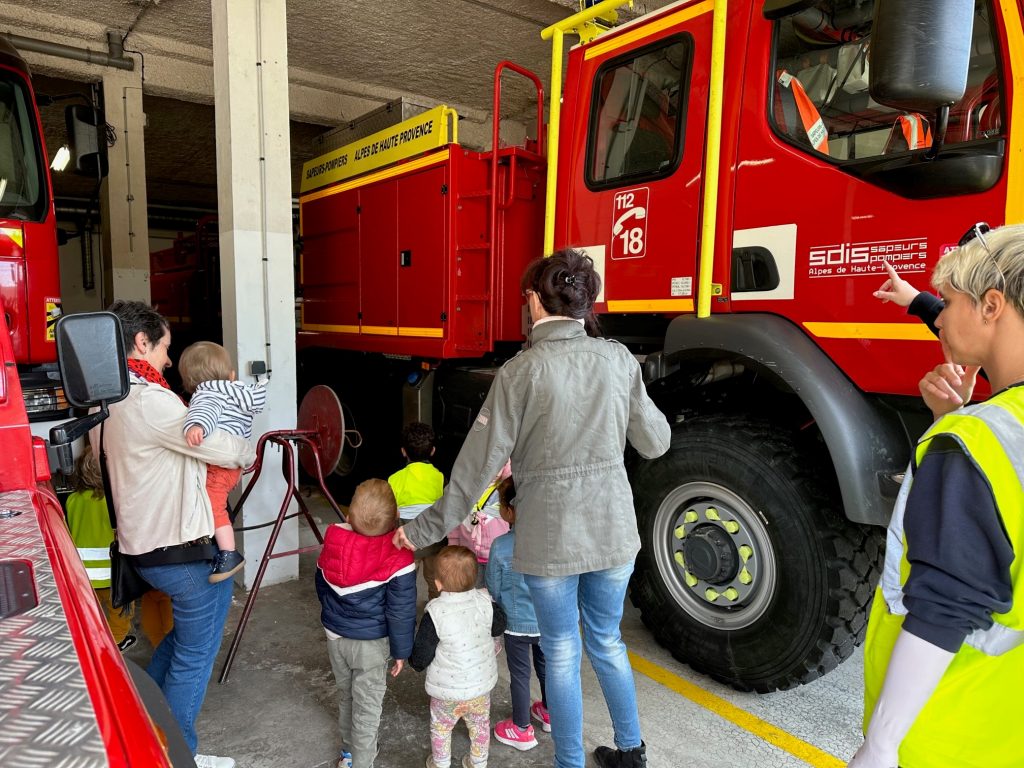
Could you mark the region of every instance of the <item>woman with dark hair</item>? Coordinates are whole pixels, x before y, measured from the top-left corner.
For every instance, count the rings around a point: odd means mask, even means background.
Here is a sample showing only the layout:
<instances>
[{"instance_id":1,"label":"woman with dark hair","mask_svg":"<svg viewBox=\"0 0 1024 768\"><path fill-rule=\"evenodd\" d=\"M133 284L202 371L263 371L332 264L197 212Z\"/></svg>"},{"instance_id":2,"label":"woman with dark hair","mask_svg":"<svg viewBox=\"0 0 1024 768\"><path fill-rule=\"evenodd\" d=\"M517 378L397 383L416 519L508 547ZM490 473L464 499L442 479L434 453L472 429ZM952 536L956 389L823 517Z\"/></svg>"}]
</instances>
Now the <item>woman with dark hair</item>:
<instances>
[{"instance_id":1,"label":"woman with dark hair","mask_svg":"<svg viewBox=\"0 0 1024 768\"><path fill-rule=\"evenodd\" d=\"M104 447L117 523L117 538L121 554L129 556L145 581L170 597L174 626L157 647L146 671L160 687L192 753L198 748L195 725L221 641L232 594L232 581L209 584L210 561L217 549L210 544L214 529L212 509L205 485L207 464L246 468L255 458L248 440L217 430L195 448L186 443L183 427L188 408L170 389L162 373L171 365L169 354L171 334L166 320L154 309L143 302L118 300L108 309L120 318L128 360L130 391L126 399L111 406L109 418L92 434ZM197 768L233 768L234 759L205 754L193 754Z\"/></svg>"},{"instance_id":2,"label":"woman with dark hair","mask_svg":"<svg viewBox=\"0 0 1024 768\"><path fill-rule=\"evenodd\" d=\"M670 430L665 417L648 397L639 364L627 348L613 341L590 337L598 331L592 307L602 284L590 258L578 250L565 250L529 263L521 283L533 322L529 348L502 366L454 464L450 483L440 501L396 533L395 544L417 549L440 539L462 519L510 456L517 487L517 522L513 569L524 574L535 606L547 668L547 695L557 768L582 768L584 762L580 668L583 645L600 680L613 725L616 749L598 747L594 756L603 768L645 766L633 676L620 630L625 593L640 543L623 454L627 440L646 459L662 455L669 448Z\"/></svg>"}]
</instances>

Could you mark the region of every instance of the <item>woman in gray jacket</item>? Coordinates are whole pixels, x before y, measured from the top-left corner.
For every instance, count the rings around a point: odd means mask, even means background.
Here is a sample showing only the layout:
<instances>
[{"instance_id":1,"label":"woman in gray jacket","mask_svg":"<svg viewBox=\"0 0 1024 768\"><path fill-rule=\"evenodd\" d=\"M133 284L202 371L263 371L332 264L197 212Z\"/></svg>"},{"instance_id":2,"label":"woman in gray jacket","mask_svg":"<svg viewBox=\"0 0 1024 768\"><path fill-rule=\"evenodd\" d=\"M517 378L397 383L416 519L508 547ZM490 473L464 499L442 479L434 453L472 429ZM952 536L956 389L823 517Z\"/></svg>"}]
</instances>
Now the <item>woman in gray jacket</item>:
<instances>
[{"instance_id":1,"label":"woman in gray jacket","mask_svg":"<svg viewBox=\"0 0 1024 768\"><path fill-rule=\"evenodd\" d=\"M396 533L395 544L415 549L439 540L457 525L510 456L517 487L517 532L512 569L524 574L536 609L543 651L547 659L547 692L557 768L582 768L585 761L582 736L581 645L579 626L582 619L584 645L602 687L614 727L616 750L599 746L594 755L603 768L645 766L632 671L619 630L626 590L640 542L623 455L627 439L643 458L657 458L669 448L670 429L665 417L648 397L637 360L622 344L588 335L597 331L592 307L602 284L590 258L576 250L564 250L528 264L521 283L533 323L529 348L501 367L454 465L450 483L440 501Z\"/></svg>"}]
</instances>

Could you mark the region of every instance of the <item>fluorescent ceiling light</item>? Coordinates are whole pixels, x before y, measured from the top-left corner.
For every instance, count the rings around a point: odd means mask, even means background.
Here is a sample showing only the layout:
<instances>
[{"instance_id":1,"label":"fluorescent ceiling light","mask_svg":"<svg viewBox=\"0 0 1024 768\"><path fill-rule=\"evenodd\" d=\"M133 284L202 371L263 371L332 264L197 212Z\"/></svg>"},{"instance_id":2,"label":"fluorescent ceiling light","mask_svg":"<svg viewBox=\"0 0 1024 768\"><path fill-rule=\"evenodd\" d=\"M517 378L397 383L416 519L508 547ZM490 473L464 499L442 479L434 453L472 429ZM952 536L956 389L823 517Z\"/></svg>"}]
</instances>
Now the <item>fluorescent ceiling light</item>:
<instances>
[{"instance_id":1,"label":"fluorescent ceiling light","mask_svg":"<svg viewBox=\"0 0 1024 768\"><path fill-rule=\"evenodd\" d=\"M57 151L52 161L50 166L53 171L59 172L64 171L68 164L71 156L69 148L67 145L63 145Z\"/></svg>"}]
</instances>

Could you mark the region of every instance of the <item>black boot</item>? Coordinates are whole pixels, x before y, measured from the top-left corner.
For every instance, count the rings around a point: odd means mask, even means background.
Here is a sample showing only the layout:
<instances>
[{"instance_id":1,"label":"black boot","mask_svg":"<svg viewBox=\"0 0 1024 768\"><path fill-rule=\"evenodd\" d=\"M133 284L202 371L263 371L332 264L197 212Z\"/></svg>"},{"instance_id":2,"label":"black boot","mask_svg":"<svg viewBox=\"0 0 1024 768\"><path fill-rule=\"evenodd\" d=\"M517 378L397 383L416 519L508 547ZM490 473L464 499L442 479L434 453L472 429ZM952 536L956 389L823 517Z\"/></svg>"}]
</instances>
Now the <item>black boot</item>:
<instances>
[{"instance_id":1,"label":"black boot","mask_svg":"<svg viewBox=\"0 0 1024 768\"><path fill-rule=\"evenodd\" d=\"M600 768L646 768L646 745L642 741L639 747L624 751L607 747L598 747L594 753L597 764Z\"/></svg>"}]
</instances>

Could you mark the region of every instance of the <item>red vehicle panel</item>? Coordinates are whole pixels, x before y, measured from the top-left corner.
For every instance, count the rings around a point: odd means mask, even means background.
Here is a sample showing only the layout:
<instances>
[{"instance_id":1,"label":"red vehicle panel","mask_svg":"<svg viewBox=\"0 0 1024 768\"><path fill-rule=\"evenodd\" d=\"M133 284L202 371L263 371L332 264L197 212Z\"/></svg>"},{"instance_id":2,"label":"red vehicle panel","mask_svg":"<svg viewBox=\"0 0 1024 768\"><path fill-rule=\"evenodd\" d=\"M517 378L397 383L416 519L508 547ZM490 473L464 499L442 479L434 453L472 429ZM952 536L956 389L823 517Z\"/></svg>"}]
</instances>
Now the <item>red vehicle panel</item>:
<instances>
[{"instance_id":1,"label":"red vehicle panel","mask_svg":"<svg viewBox=\"0 0 1024 768\"><path fill-rule=\"evenodd\" d=\"M446 232L448 222L445 213L445 196L440 193L447 181L444 167L434 167L397 179L397 218L396 225L398 234L397 253L389 254L389 261L398 264L398 325L400 333L417 334L441 334L443 329L442 318L445 307L445 262L448 248Z\"/></svg>"},{"instance_id":2,"label":"red vehicle panel","mask_svg":"<svg viewBox=\"0 0 1024 768\"><path fill-rule=\"evenodd\" d=\"M565 115L591 116L591 120L568 118L559 153L566 161L558 208L564 215L555 246L585 246L605 274L604 301L598 311L691 311L694 306L702 190L706 111L700 105L707 102L710 59L711 17L709 13L676 12L640 43L619 46L614 35L590 48L574 49L566 81L577 86L565 95ZM630 64L639 56L637 67L682 70L685 87L664 96L671 101L665 114L648 115L647 103L632 117L630 99L642 98L629 90ZM618 153L613 145L620 136L632 136L630 150ZM652 170L655 178L631 184L630 176L651 176L639 169ZM606 181L604 177L621 170L621 179Z\"/></svg>"},{"instance_id":3,"label":"red vehicle panel","mask_svg":"<svg viewBox=\"0 0 1024 768\"><path fill-rule=\"evenodd\" d=\"M0 46L0 79L4 84L3 108L11 135L9 140L18 154L7 159L13 166L0 168L4 183L0 193L0 300L9 317L15 356L19 364L51 363L57 359L52 327L61 308L55 219L47 155L40 128L41 122L31 86L28 69L21 57L7 42Z\"/></svg>"},{"instance_id":4,"label":"red vehicle panel","mask_svg":"<svg viewBox=\"0 0 1024 768\"><path fill-rule=\"evenodd\" d=\"M928 289L927 277L940 255L976 220L997 226L1005 221L1011 160L1004 161L999 181L984 191L911 200L838 168L835 159L804 150L769 123L778 107L772 105L774 25L762 18L758 4L733 4L729 10L720 175L716 200L717 220L713 281L722 287L712 304L712 312L765 312L786 317L808 334L863 391L915 395L920 372L941 361L941 350L920 322L876 301L870 294L886 279L882 262L886 258L919 288ZM702 208L705 114L708 92L713 3L695 2L676 4L570 52L560 151L566 165L559 182L556 246L584 246L605 274L604 312L686 312L694 309ZM590 135L606 129L602 109L610 100L609 71L632 64L639 71L644 50L654 49L662 57L674 35L691 48L679 100L685 137L678 160L667 150L655 150L680 165L670 174L647 181L651 174L640 174L634 184L627 173L605 188L593 183L594 156L608 156L607 143ZM1001 85L1011 102L1000 121L999 70L980 80L974 75L963 100L951 110L950 141L975 141L996 133L1011 137L1012 83L1009 77ZM783 286L771 292L732 293L734 249L761 243L780 256ZM1021 26L1016 9L998 2L992 12L1009 15L994 25L999 60L1010 61L1005 29ZM638 136L646 130L666 139L670 131L641 114L631 128ZM643 224L628 199L646 197ZM841 118L833 117L832 129L842 128ZM623 253L630 242L636 253ZM890 110L890 123L900 115Z\"/></svg>"},{"instance_id":5,"label":"red vehicle panel","mask_svg":"<svg viewBox=\"0 0 1024 768\"><path fill-rule=\"evenodd\" d=\"M308 194L300 202L303 239L301 266L303 297L299 346L322 346L437 359L480 356L491 350L496 342L522 339L522 321L518 277L526 261L537 253L542 223L541 160L517 147L500 152L498 223L501 236L494 251L487 231L492 197L487 187L490 156L466 151L453 144L407 168L403 165Z\"/></svg>"},{"instance_id":6,"label":"red vehicle panel","mask_svg":"<svg viewBox=\"0 0 1024 768\"><path fill-rule=\"evenodd\" d=\"M770 79L772 28L768 23L754 23L744 44L747 51L749 92L744 98L735 151L735 220L732 238L750 237L767 228L788 227L788 231L769 230L763 237L781 238L791 254L792 294L790 298L772 298L731 301L731 311L768 312L783 315L804 329L862 390L917 396L920 373L943 361L934 338L918 320L889 305L883 305L871 295L886 279L882 260L888 258L898 271L920 289L930 290L928 276L941 254L977 220L1002 225L1006 214L1006 162L999 182L982 193L917 200L908 199L867 182L836 171L827 159L814 157L783 140L764 120L765 98L761 95ZM866 324L861 338L841 338L851 330L849 323ZM732 241L721 242L718 264L725 265ZM903 323L904 328L889 329L872 324ZM888 332L911 338L885 339ZM727 286L730 280L723 274L720 281Z\"/></svg>"}]
</instances>

